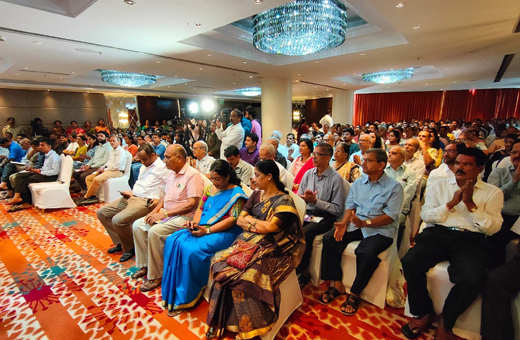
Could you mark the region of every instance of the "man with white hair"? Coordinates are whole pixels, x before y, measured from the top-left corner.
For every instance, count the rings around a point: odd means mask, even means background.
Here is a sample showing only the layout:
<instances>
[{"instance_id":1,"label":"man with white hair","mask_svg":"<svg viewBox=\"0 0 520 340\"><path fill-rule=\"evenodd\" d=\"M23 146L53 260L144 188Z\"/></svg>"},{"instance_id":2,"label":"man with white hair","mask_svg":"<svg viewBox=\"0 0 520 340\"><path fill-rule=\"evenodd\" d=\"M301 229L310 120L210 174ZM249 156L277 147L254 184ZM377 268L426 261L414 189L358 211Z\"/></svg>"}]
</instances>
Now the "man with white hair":
<instances>
[{"instance_id":1,"label":"man with white hair","mask_svg":"<svg viewBox=\"0 0 520 340\"><path fill-rule=\"evenodd\" d=\"M279 145L277 149L275 146L275 150L283 155L283 157L287 158L288 156L288 151L286 147L282 145ZM269 137L278 139L279 142L282 138L282 134L280 131L276 130L274 130L271 135L271 136Z\"/></svg>"},{"instance_id":2,"label":"man with white hair","mask_svg":"<svg viewBox=\"0 0 520 340\"><path fill-rule=\"evenodd\" d=\"M361 134L358 141L360 149L360 150L356 152L351 155L349 161L361 165L363 161L365 153L374 146L374 139L370 134L366 133L361 133Z\"/></svg>"},{"instance_id":3,"label":"man with white hair","mask_svg":"<svg viewBox=\"0 0 520 340\"><path fill-rule=\"evenodd\" d=\"M208 155L208 145L203 141L197 141L193 146L193 156L197 159L191 159L191 166L196 169L200 172L205 175L209 175L210 171L210 167L215 160L214 158Z\"/></svg>"},{"instance_id":4,"label":"man with white hair","mask_svg":"<svg viewBox=\"0 0 520 340\"><path fill-rule=\"evenodd\" d=\"M285 168L287 167L287 165L286 156L282 155L278 150L280 146L279 139L274 137L270 137L267 142L268 144L272 145L275 149L275 158L274 160L280 164Z\"/></svg>"},{"instance_id":5,"label":"man with white hair","mask_svg":"<svg viewBox=\"0 0 520 340\"><path fill-rule=\"evenodd\" d=\"M279 163L275 161L275 155L276 155L274 146L270 144L264 144L260 147L259 154L259 161L270 160L274 160L279 169L280 175L280 181L290 190L292 187L294 180L293 175L288 171Z\"/></svg>"}]
</instances>

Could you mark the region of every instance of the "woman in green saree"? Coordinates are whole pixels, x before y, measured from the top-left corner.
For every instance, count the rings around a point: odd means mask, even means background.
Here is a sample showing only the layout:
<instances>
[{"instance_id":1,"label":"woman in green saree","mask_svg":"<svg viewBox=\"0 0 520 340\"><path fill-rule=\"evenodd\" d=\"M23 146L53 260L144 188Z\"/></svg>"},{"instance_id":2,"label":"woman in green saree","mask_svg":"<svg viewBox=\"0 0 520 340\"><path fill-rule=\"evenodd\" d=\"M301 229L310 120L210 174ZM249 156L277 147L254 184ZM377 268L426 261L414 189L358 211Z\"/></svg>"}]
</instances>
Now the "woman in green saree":
<instances>
[{"instance_id":1,"label":"woman in green saree","mask_svg":"<svg viewBox=\"0 0 520 340\"><path fill-rule=\"evenodd\" d=\"M213 282L209 310L207 318L207 330L206 337L210 339L223 336L226 329L237 333L237 339L249 339L266 333L277 323L280 300L280 285L300 262L305 246L305 240L296 208L292 199L285 191L284 185L280 181L278 168L273 160L258 162L255 168L255 181L258 189L253 192L239 216L237 223L244 231L237 238L234 243L212 266ZM237 244L243 249L238 251Z\"/></svg>"}]
</instances>

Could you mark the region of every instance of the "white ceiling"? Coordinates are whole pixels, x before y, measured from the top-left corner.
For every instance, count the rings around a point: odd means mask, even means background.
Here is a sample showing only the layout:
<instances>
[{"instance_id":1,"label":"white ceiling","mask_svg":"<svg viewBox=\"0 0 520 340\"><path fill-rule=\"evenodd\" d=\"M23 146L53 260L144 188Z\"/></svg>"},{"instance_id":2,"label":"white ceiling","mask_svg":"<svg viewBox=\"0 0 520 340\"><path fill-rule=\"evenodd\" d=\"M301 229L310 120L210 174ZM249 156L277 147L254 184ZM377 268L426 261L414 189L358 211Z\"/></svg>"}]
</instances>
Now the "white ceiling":
<instances>
[{"instance_id":1,"label":"white ceiling","mask_svg":"<svg viewBox=\"0 0 520 340\"><path fill-rule=\"evenodd\" d=\"M520 13L520 2L513 0L415 0L345 0L348 9L369 23L352 32L341 47L322 53L305 57L293 57L266 55L251 48L246 37L238 37L229 24L288 2L284 0L266 0L258 6L253 0L198 0L182 1L160 0L135 0L136 5L130 6L119 0L85 1L89 5L75 18L15 4L18 0L0 0L0 35L6 39L0 43L0 87L66 89L78 91L130 92L102 82L96 69L110 69L159 75L163 77L155 86L131 90L135 93L170 96L213 96L242 87L260 86L260 78L285 77L293 80L293 100L328 96L333 89L354 90L358 93L512 87L520 87L520 54L514 58L500 83L493 83L504 54L520 53L520 35L512 33ZM362 73L419 66L416 77L398 84L372 85L359 81ZM395 7L400 1L404 2L404 8ZM56 4L67 0L52 0Z\"/></svg>"}]
</instances>

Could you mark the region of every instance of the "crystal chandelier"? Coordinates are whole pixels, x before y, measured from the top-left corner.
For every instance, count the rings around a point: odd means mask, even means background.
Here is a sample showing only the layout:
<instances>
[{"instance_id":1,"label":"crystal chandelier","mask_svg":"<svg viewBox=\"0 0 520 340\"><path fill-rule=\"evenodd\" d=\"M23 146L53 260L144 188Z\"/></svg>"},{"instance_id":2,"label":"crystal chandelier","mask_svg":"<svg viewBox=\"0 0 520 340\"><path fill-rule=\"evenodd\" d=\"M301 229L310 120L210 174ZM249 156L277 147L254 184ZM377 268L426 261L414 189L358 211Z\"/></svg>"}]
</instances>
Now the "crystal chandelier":
<instances>
[{"instance_id":1,"label":"crystal chandelier","mask_svg":"<svg viewBox=\"0 0 520 340\"><path fill-rule=\"evenodd\" d=\"M345 41L345 34L347 23L346 7L340 0L296 0L296 1L264 12L255 16L253 20L253 43L255 48L266 53L294 56L300 56L319 52L339 46Z\"/></svg>"},{"instance_id":2,"label":"crystal chandelier","mask_svg":"<svg viewBox=\"0 0 520 340\"><path fill-rule=\"evenodd\" d=\"M138 87L146 85L150 85L156 83L157 76L153 75L149 75L137 73L133 73L113 70L107 70L101 69L101 74L102 80L105 82L114 84L126 87Z\"/></svg>"},{"instance_id":3,"label":"crystal chandelier","mask_svg":"<svg viewBox=\"0 0 520 340\"><path fill-rule=\"evenodd\" d=\"M235 93L239 95L248 96L252 97L261 95L261 88L259 87L247 87L249 88L235 89Z\"/></svg>"},{"instance_id":4,"label":"crystal chandelier","mask_svg":"<svg viewBox=\"0 0 520 340\"><path fill-rule=\"evenodd\" d=\"M371 82L383 84L394 83L402 80L411 78L414 73L414 68L407 68L405 69L401 69L385 71L371 73L367 73L362 75L362 80L366 82Z\"/></svg>"}]
</instances>

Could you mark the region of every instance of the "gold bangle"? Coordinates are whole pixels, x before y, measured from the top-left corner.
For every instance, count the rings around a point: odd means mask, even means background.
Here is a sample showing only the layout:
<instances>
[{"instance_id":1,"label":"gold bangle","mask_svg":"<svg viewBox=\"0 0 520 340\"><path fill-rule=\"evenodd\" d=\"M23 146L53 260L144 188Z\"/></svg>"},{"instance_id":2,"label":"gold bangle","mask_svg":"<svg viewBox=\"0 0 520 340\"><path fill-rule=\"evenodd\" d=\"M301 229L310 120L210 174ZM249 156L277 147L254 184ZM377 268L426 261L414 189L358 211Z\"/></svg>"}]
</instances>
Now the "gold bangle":
<instances>
[{"instance_id":1,"label":"gold bangle","mask_svg":"<svg viewBox=\"0 0 520 340\"><path fill-rule=\"evenodd\" d=\"M168 218L169 216L167 212L168 211L164 211L165 217Z\"/></svg>"},{"instance_id":2,"label":"gold bangle","mask_svg":"<svg viewBox=\"0 0 520 340\"><path fill-rule=\"evenodd\" d=\"M258 219L254 219L253 223L252 224L255 228L258 221Z\"/></svg>"},{"instance_id":3,"label":"gold bangle","mask_svg":"<svg viewBox=\"0 0 520 340\"><path fill-rule=\"evenodd\" d=\"M250 232L251 227L252 227L251 223L248 223L247 231Z\"/></svg>"}]
</instances>

